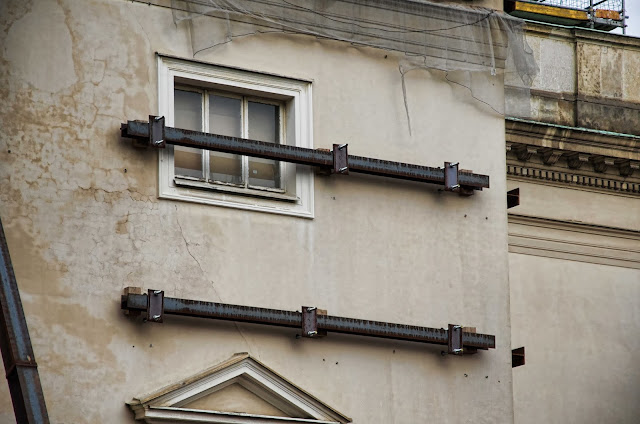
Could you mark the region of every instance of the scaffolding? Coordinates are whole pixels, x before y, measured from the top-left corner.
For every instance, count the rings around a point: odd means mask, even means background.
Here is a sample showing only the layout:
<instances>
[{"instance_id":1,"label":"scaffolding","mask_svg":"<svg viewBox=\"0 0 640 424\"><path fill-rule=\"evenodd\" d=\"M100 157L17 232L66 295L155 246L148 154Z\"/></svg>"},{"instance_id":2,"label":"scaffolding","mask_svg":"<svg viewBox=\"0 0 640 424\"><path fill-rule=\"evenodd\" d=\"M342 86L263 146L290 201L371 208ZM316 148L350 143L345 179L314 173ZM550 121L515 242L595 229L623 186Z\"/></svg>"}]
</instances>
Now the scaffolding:
<instances>
[{"instance_id":1,"label":"scaffolding","mask_svg":"<svg viewBox=\"0 0 640 424\"><path fill-rule=\"evenodd\" d=\"M618 28L622 28L622 32L626 34L626 25L625 0L505 0L504 5L507 12L515 16L536 21L566 25L576 26L608 31Z\"/></svg>"},{"instance_id":2,"label":"scaffolding","mask_svg":"<svg viewBox=\"0 0 640 424\"><path fill-rule=\"evenodd\" d=\"M622 0L547 0L523 0L532 3L538 3L553 6L585 10L589 8L611 10L621 10L623 2Z\"/></svg>"}]
</instances>

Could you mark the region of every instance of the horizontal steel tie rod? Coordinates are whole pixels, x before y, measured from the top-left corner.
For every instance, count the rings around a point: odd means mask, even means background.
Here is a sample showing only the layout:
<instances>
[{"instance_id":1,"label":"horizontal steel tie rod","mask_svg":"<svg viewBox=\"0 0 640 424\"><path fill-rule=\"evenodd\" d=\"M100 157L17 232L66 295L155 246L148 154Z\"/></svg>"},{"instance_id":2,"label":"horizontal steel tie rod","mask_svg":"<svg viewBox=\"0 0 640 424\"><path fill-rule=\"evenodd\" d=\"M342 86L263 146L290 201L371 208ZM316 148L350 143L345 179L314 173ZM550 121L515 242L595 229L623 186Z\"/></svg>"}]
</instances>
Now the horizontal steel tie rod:
<instances>
[{"instance_id":1,"label":"horizontal steel tie rod","mask_svg":"<svg viewBox=\"0 0 640 424\"><path fill-rule=\"evenodd\" d=\"M155 147L162 148L168 144L257 157L326 168L334 167L334 153L330 151L305 148L226 136L164 126L164 118L150 116L150 122L142 121L129 121L121 125L121 132L123 137L136 139ZM445 185L445 169L438 167L431 167L351 155L340 159L346 164L338 169L339 173L353 172L436 184ZM481 190L489 187L489 176L462 171L458 172L456 163L457 180L451 186L445 188L465 194L472 194L471 190ZM347 145L335 145L333 150L342 149Z\"/></svg>"},{"instance_id":2,"label":"horizontal steel tie rod","mask_svg":"<svg viewBox=\"0 0 640 424\"><path fill-rule=\"evenodd\" d=\"M121 309L128 311L153 311L153 315L147 316L150 321L162 322L163 314L176 315L223 320L295 328L303 328L303 313L299 312L201 301L177 298L165 297L162 291L149 289L149 294L138 294L127 292L122 296ZM317 332L331 332L444 345L449 345L449 330L367 320L317 314L314 318ZM462 345L470 350L495 348L495 336L470 332L462 332ZM460 325L454 328L461 329ZM307 308L312 310L317 308Z\"/></svg>"}]
</instances>

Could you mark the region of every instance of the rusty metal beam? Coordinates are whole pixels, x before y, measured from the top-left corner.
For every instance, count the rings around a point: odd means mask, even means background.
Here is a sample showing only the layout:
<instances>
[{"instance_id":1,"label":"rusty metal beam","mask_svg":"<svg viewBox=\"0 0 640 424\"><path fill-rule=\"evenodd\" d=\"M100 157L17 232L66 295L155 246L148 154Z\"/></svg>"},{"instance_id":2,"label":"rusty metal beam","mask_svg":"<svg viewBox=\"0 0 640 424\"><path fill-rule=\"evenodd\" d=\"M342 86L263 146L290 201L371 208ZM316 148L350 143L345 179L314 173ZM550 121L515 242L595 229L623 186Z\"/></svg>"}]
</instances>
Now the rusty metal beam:
<instances>
[{"instance_id":1,"label":"rusty metal beam","mask_svg":"<svg viewBox=\"0 0 640 424\"><path fill-rule=\"evenodd\" d=\"M164 315L176 315L232 321L286 327L299 329L306 328L302 312L280 310L245 306L166 297L164 301ZM449 345L448 330L376 321L317 314L316 319L316 328L318 332L322 331L426 343L442 345ZM483 349L495 348L495 336L477 333L462 332L462 348L470 348ZM148 299L146 294L133 294L128 292L121 296L121 309L128 311L146 311Z\"/></svg>"},{"instance_id":2,"label":"rusty metal beam","mask_svg":"<svg viewBox=\"0 0 640 424\"><path fill-rule=\"evenodd\" d=\"M0 274L1 278L0 295L0 347L4 364L15 415L17 423L34 424L49 423L48 415L32 346L13 268L4 231L0 220Z\"/></svg>"},{"instance_id":3,"label":"rusty metal beam","mask_svg":"<svg viewBox=\"0 0 640 424\"><path fill-rule=\"evenodd\" d=\"M155 147L162 147L167 144L245 155L331 169L334 168L334 152L264 142L163 126L159 128L157 117L151 116L150 122L142 121L129 121L121 125L122 137L133 138ZM348 155L346 159L348 166L344 171L429 183L445 185L445 172L443 168L408 164L352 155ZM465 195L470 190L481 190L489 187L489 176L461 171L458 175L457 183Z\"/></svg>"}]
</instances>

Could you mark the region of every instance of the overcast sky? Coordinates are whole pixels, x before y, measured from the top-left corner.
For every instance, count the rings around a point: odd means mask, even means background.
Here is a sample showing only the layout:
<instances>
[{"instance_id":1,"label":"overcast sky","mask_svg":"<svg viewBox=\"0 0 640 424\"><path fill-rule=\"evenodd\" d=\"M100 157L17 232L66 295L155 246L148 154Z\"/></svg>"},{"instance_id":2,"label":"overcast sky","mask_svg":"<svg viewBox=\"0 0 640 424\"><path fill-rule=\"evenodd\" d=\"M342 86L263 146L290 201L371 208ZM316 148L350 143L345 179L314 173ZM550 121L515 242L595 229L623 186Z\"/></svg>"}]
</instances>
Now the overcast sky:
<instances>
[{"instance_id":1,"label":"overcast sky","mask_svg":"<svg viewBox=\"0 0 640 424\"><path fill-rule=\"evenodd\" d=\"M625 4L626 10L626 15L630 17L627 21L627 35L635 36L636 37L640 37L640 0L626 0ZM621 33L621 30L616 30L615 33Z\"/></svg>"}]
</instances>

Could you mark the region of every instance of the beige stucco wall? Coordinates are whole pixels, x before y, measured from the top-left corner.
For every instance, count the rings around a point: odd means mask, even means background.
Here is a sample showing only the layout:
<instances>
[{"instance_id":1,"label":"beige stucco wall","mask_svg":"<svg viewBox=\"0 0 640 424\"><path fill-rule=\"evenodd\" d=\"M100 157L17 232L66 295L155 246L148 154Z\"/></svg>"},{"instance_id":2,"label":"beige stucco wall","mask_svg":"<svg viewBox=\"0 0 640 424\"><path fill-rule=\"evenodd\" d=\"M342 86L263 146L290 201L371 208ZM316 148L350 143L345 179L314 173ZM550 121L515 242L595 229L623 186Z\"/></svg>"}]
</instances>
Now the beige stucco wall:
<instances>
[{"instance_id":1,"label":"beige stucco wall","mask_svg":"<svg viewBox=\"0 0 640 424\"><path fill-rule=\"evenodd\" d=\"M359 423L465 422L512 422L512 406L505 194L504 121L436 72L412 71L406 81L414 135L408 135L397 57L387 52L291 34L241 38L197 56L201 60L313 80L315 147L330 147L333 142L349 142L350 153L437 166L448 160L460 161L462 167L491 176L491 188L467 199L436 191L438 187L355 176L315 178L315 219L311 220L157 199L157 152L132 148L130 142L119 138L120 124L128 119L143 119L157 110L156 51L191 58L188 27L174 24L169 10L121 1L44 1L2 3L1 9L0 109L0 179L0 213L5 227L52 423L134 422L125 402L215 364L244 350ZM477 331L496 335L497 349L467 357L441 356L442 347L331 335L323 340L295 340L295 331L168 317L163 325L142 324L121 314L119 302L123 287L164 288L166 295L292 310L305 303L328 309L331 314L437 327L453 322L477 327ZM0 422L12 422L12 410L6 386L0 385ZM499 101L503 88L497 83L494 95Z\"/></svg>"},{"instance_id":2,"label":"beige stucco wall","mask_svg":"<svg viewBox=\"0 0 640 424\"><path fill-rule=\"evenodd\" d=\"M635 208L639 201L637 197L632 195L627 196L608 193L603 193L567 186L538 184L534 182L516 181L509 181L508 185L511 189L519 187L521 192L521 205L511 211L520 215L560 220L570 222L640 231L640 215Z\"/></svg>"},{"instance_id":3,"label":"beige stucco wall","mask_svg":"<svg viewBox=\"0 0 640 424\"><path fill-rule=\"evenodd\" d=\"M640 373L635 363L640 346L637 337L640 324L638 301L640 297L640 270L605 265L512 253L509 258L511 288L513 339L513 347L526 346L526 365L513 369L515 422L519 424L536 423L636 423L640 414L640 407L637 401L640 390Z\"/></svg>"},{"instance_id":4,"label":"beige stucco wall","mask_svg":"<svg viewBox=\"0 0 640 424\"><path fill-rule=\"evenodd\" d=\"M554 183L543 183L516 179L508 182L509 189L520 187L521 205L510 210L509 224L510 246L509 265L510 275L513 348L524 346L526 350L526 365L513 370L515 423L520 424L544 422L553 423L605 422L636 423L640 414L636 400L640 393L639 376L634 365L638 343L632 335L640 332L640 307L638 303L640 282L640 220L638 195L619 194Z\"/></svg>"}]
</instances>

